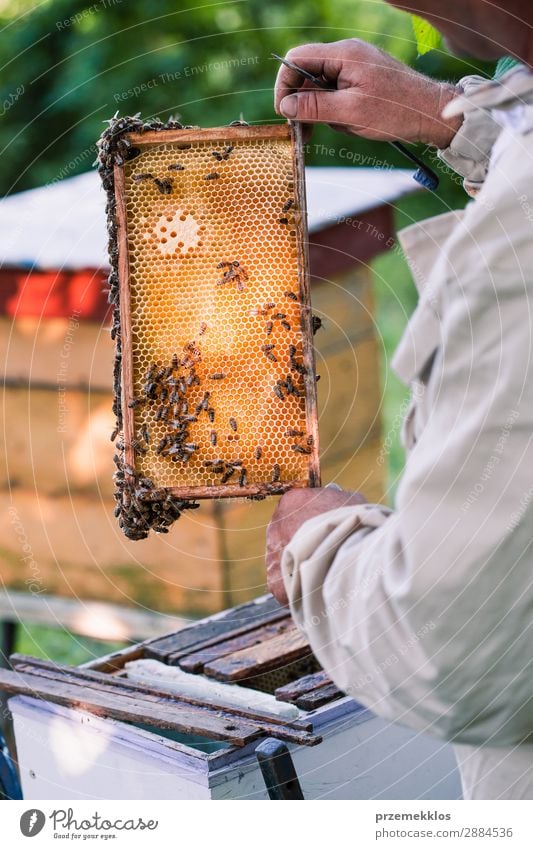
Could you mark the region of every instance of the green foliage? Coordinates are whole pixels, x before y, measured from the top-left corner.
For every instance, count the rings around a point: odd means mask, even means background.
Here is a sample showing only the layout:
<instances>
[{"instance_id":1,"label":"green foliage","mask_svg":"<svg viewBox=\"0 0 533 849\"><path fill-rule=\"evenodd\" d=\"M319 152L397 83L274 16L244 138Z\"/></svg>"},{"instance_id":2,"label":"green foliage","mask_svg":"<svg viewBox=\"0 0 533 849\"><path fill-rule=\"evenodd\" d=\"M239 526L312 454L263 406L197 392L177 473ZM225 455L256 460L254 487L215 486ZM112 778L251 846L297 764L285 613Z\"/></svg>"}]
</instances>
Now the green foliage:
<instances>
[{"instance_id":1,"label":"green foliage","mask_svg":"<svg viewBox=\"0 0 533 849\"><path fill-rule=\"evenodd\" d=\"M430 24L425 19L412 15L412 23L416 41L418 53L421 56L432 50L436 49L441 46L442 39L440 33Z\"/></svg>"}]
</instances>

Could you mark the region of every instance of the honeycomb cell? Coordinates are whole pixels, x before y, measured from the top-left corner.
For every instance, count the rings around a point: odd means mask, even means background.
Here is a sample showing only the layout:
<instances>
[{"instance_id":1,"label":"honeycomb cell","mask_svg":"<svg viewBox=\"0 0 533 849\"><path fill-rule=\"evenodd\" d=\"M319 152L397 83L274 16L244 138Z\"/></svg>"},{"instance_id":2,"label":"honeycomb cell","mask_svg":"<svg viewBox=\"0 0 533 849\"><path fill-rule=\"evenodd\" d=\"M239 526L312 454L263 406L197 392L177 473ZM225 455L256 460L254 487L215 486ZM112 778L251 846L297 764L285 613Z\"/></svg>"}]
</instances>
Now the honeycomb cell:
<instances>
[{"instance_id":1,"label":"honeycomb cell","mask_svg":"<svg viewBox=\"0 0 533 849\"><path fill-rule=\"evenodd\" d=\"M127 220L133 380L135 470L151 479L157 487L208 487L308 481L312 441L306 401L302 317L309 308L299 282L297 234L292 145L289 139L198 140L185 147L174 142L143 144L141 154L124 166L124 186ZM302 436L287 436L291 429L301 432Z\"/></svg>"}]
</instances>

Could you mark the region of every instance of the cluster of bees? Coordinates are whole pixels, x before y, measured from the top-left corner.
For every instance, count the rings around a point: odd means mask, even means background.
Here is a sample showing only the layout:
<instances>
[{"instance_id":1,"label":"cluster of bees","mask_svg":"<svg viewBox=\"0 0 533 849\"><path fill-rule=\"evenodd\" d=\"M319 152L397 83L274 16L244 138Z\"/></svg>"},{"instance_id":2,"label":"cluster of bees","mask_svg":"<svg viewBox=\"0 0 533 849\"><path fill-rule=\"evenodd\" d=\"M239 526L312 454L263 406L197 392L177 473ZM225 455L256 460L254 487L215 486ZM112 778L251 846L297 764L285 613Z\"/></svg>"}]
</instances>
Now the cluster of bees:
<instances>
[{"instance_id":1,"label":"cluster of bees","mask_svg":"<svg viewBox=\"0 0 533 849\"><path fill-rule=\"evenodd\" d=\"M157 489L150 478L141 476L116 453L113 458L117 468L114 475L115 488L114 497L117 502L114 513L120 527L127 538L135 541L147 538L150 530L163 534L168 533L170 527L181 515L184 510L199 508L199 502L176 499L164 489Z\"/></svg>"}]
</instances>

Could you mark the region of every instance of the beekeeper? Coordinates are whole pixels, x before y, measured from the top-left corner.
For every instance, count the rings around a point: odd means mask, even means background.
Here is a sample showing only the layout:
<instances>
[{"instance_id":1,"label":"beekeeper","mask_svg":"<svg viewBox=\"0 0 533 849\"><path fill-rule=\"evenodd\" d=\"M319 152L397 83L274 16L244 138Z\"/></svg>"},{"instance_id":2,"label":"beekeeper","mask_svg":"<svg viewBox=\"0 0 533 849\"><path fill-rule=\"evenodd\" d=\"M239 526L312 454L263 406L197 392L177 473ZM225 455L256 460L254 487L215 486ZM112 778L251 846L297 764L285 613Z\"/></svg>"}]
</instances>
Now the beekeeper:
<instances>
[{"instance_id":1,"label":"beekeeper","mask_svg":"<svg viewBox=\"0 0 533 849\"><path fill-rule=\"evenodd\" d=\"M506 62L508 70L491 81L476 76L464 78L457 87L427 79L375 47L357 40L299 46L287 58L337 85L336 92L317 90L283 66L276 82L275 101L279 114L308 123L325 122L345 132L370 138L425 142L439 148L439 157L463 177L465 189L474 198L462 212L453 211L407 228L399 236L419 292L419 301L393 359L394 370L413 392L403 428L403 440L408 455L394 510L365 502L361 495L327 489L291 491L282 497L267 533L267 563L270 587L279 600L289 603L293 617L306 634L318 659L341 689L383 717L454 742L466 799L533 799L533 72L533 7L525 0L468 0L447 0L445 20L438 16L439 0L418 0L408 6L439 28L454 52L492 59L509 54L521 62Z\"/></svg>"}]
</instances>

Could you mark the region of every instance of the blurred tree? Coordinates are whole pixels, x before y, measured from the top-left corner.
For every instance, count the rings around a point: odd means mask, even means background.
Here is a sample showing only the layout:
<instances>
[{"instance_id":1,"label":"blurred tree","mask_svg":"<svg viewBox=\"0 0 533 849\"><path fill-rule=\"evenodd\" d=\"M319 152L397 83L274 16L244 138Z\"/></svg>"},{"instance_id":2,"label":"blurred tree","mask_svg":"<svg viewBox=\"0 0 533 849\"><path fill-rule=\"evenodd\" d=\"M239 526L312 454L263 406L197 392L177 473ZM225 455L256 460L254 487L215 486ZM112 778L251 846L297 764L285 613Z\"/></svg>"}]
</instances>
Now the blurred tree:
<instances>
[{"instance_id":1,"label":"blurred tree","mask_svg":"<svg viewBox=\"0 0 533 849\"><path fill-rule=\"evenodd\" d=\"M232 0L187 8L186 2L127 0L43 0L37 5L30 0L0 0L0 114L1 188L4 195L88 170L95 157L95 142L106 119L115 113L154 116L180 115L185 122L206 126L225 124L242 114L250 123L277 120L272 107L272 86L278 65L270 57L271 50L282 54L295 44L311 41L330 41L355 36L369 40L427 72L453 79L479 68L455 59L440 49L418 58L410 18L378 0L297 0ZM309 150L309 162L345 166L349 161L335 156L338 150L372 151L372 158L404 165L387 146L342 136L320 127Z\"/></svg>"}]
</instances>

